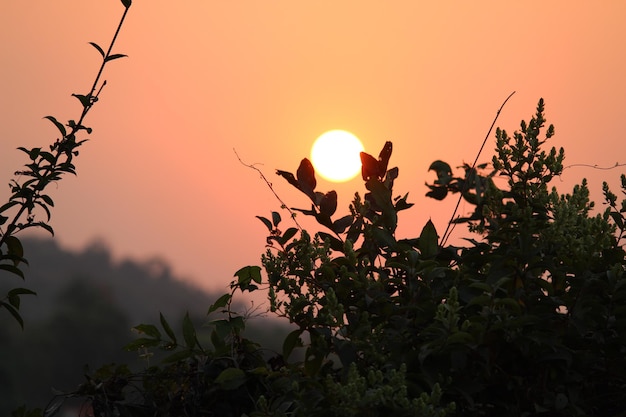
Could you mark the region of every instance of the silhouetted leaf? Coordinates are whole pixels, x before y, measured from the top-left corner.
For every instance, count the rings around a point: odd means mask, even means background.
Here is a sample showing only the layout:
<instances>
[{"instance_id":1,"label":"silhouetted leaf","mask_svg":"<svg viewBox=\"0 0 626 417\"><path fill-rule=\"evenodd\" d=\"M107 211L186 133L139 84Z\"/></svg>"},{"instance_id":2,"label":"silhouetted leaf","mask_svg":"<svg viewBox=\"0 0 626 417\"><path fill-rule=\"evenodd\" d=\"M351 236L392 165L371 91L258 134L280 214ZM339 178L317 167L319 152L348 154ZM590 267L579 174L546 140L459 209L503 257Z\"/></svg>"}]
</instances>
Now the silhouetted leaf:
<instances>
[{"instance_id":1,"label":"silhouetted leaf","mask_svg":"<svg viewBox=\"0 0 626 417\"><path fill-rule=\"evenodd\" d=\"M431 170L436 172L438 178L434 183L436 184L447 185L452 178L452 171L450 165L440 160L438 160L433 162L430 166L428 170L431 171Z\"/></svg>"},{"instance_id":2,"label":"silhouetted leaf","mask_svg":"<svg viewBox=\"0 0 626 417\"><path fill-rule=\"evenodd\" d=\"M377 160L372 156L364 152L360 152L360 157L362 165L362 177L364 181L367 181L371 178L380 178L381 176L379 170L379 165Z\"/></svg>"},{"instance_id":3,"label":"silhouetted leaf","mask_svg":"<svg viewBox=\"0 0 626 417\"><path fill-rule=\"evenodd\" d=\"M383 147L379 155L379 172L381 176L384 176L387 170L389 160L393 149L392 142L387 141Z\"/></svg>"},{"instance_id":4,"label":"silhouetted leaf","mask_svg":"<svg viewBox=\"0 0 626 417\"><path fill-rule=\"evenodd\" d=\"M257 218L263 222L268 229L269 232L272 232L273 228L272 224L270 220L264 217L260 216L256 216Z\"/></svg>"},{"instance_id":5,"label":"silhouetted leaf","mask_svg":"<svg viewBox=\"0 0 626 417\"><path fill-rule=\"evenodd\" d=\"M313 201L314 199L314 191L316 186L315 171L313 165L307 158L303 158L297 170L296 175L301 190L306 194L310 196Z\"/></svg>"},{"instance_id":6,"label":"silhouetted leaf","mask_svg":"<svg viewBox=\"0 0 626 417\"><path fill-rule=\"evenodd\" d=\"M128 9L132 4L132 0L121 0L122 4Z\"/></svg>"},{"instance_id":7,"label":"silhouetted leaf","mask_svg":"<svg viewBox=\"0 0 626 417\"><path fill-rule=\"evenodd\" d=\"M8 264L0 264L0 270L3 270L14 274L17 275L23 279L25 278L23 272L18 268L14 265Z\"/></svg>"},{"instance_id":8,"label":"silhouetted leaf","mask_svg":"<svg viewBox=\"0 0 626 417\"><path fill-rule=\"evenodd\" d=\"M320 239L325 240L323 241L328 240L330 244L330 248L335 251L342 251L343 249L343 242L336 237L327 233L323 232L318 232Z\"/></svg>"},{"instance_id":9,"label":"silhouetted leaf","mask_svg":"<svg viewBox=\"0 0 626 417\"><path fill-rule=\"evenodd\" d=\"M105 58L105 62L108 62L117 59L125 57L127 57L127 55L123 54L112 54Z\"/></svg>"},{"instance_id":10,"label":"silhouetted leaf","mask_svg":"<svg viewBox=\"0 0 626 417\"><path fill-rule=\"evenodd\" d=\"M171 342L172 340L175 344L177 340L174 332L162 313L159 313L160 317L160 322L163 329L167 335L170 338Z\"/></svg>"},{"instance_id":11,"label":"silhouetted leaf","mask_svg":"<svg viewBox=\"0 0 626 417\"><path fill-rule=\"evenodd\" d=\"M188 311L183 318L183 336L188 349L190 350L194 348L197 342L196 339L196 332L193 324L191 320Z\"/></svg>"},{"instance_id":12,"label":"silhouetted leaf","mask_svg":"<svg viewBox=\"0 0 626 417\"><path fill-rule=\"evenodd\" d=\"M444 200L448 193L448 189L446 187L442 186L432 186L428 185L428 187L432 190L428 192L427 191L426 196L429 197L433 198L437 200Z\"/></svg>"},{"instance_id":13,"label":"silhouetted leaf","mask_svg":"<svg viewBox=\"0 0 626 417\"><path fill-rule=\"evenodd\" d=\"M322 199L319 205L320 209L320 213L330 218L335 212L337 207L337 194L334 190L326 193Z\"/></svg>"},{"instance_id":14,"label":"silhouetted leaf","mask_svg":"<svg viewBox=\"0 0 626 417\"><path fill-rule=\"evenodd\" d=\"M88 107L92 104L89 96L87 96L79 94L72 94L72 96L77 98L81 103L83 106L83 108L87 108Z\"/></svg>"},{"instance_id":15,"label":"silhouetted leaf","mask_svg":"<svg viewBox=\"0 0 626 417\"><path fill-rule=\"evenodd\" d=\"M344 232L346 228L350 226L352 223L354 219L354 217L350 215L347 215L333 222L332 229L334 232L339 234Z\"/></svg>"},{"instance_id":16,"label":"silhouetted leaf","mask_svg":"<svg viewBox=\"0 0 626 417\"><path fill-rule=\"evenodd\" d=\"M19 311L10 304L3 301L0 301L0 307L2 307L6 308L13 317L18 323L23 330L24 327L24 323Z\"/></svg>"},{"instance_id":17,"label":"silhouetted leaf","mask_svg":"<svg viewBox=\"0 0 626 417\"><path fill-rule=\"evenodd\" d=\"M283 234L280 239L280 243L284 245L285 244L297 233L298 229L294 227L287 229Z\"/></svg>"},{"instance_id":18,"label":"silhouetted leaf","mask_svg":"<svg viewBox=\"0 0 626 417\"><path fill-rule=\"evenodd\" d=\"M438 236L434 225L430 219L423 228L420 235L419 241L419 245L420 252L424 258L432 258L437 254L438 250Z\"/></svg>"},{"instance_id":19,"label":"silhouetted leaf","mask_svg":"<svg viewBox=\"0 0 626 417\"><path fill-rule=\"evenodd\" d=\"M275 228L278 226L281 221L281 217L279 213L274 211L272 211L272 222Z\"/></svg>"},{"instance_id":20,"label":"silhouetted leaf","mask_svg":"<svg viewBox=\"0 0 626 417\"><path fill-rule=\"evenodd\" d=\"M161 335L160 331L156 328L156 326L148 324L140 324L138 325L133 327L133 329L150 337L159 340L161 339Z\"/></svg>"},{"instance_id":21,"label":"silhouetted leaf","mask_svg":"<svg viewBox=\"0 0 626 417\"><path fill-rule=\"evenodd\" d=\"M7 294L10 298L11 296L26 295L36 295L36 292L33 291L29 289L23 288L15 288L11 290Z\"/></svg>"},{"instance_id":22,"label":"silhouetted leaf","mask_svg":"<svg viewBox=\"0 0 626 417\"><path fill-rule=\"evenodd\" d=\"M105 53L103 49L97 44L93 42L89 42L89 44L93 46L101 55L104 59L105 56Z\"/></svg>"},{"instance_id":23,"label":"silhouetted leaf","mask_svg":"<svg viewBox=\"0 0 626 417\"><path fill-rule=\"evenodd\" d=\"M8 201L10 202L3 204L5 205L0 206L0 213L1 213L14 206L20 203L16 201Z\"/></svg>"},{"instance_id":24,"label":"silhouetted leaf","mask_svg":"<svg viewBox=\"0 0 626 417\"><path fill-rule=\"evenodd\" d=\"M20 240L14 236L8 236L5 241L5 243L7 246L7 257L13 260L14 265L16 268L21 261L27 263L23 257L24 253L23 247Z\"/></svg>"},{"instance_id":25,"label":"silhouetted leaf","mask_svg":"<svg viewBox=\"0 0 626 417\"><path fill-rule=\"evenodd\" d=\"M57 119L52 116L47 116L43 118L50 120L50 121L55 125L62 135L64 138L67 134L66 130L64 126L64 125L57 121Z\"/></svg>"},{"instance_id":26,"label":"silhouetted leaf","mask_svg":"<svg viewBox=\"0 0 626 417\"><path fill-rule=\"evenodd\" d=\"M221 308L223 308L228 305L232 297L231 294L227 293L221 296L210 306L208 310L207 315Z\"/></svg>"},{"instance_id":27,"label":"silhouetted leaf","mask_svg":"<svg viewBox=\"0 0 626 417\"><path fill-rule=\"evenodd\" d=\"M284 178L292 185L297 188L297 189L302 190L298 181L292 173L285 171L280 170L276 170L276 174L283 177Z\"/></svg>"},{"instance_id":28,"label":"silhouetted leaf","mask_svg":"<svg viewBox=\"0 0 626 417\"><path fill-rule=\"evenodd\" d=\"M246 266L235 272L234 276L238 277L238 284L245 286L249 284L253 281L261 284L261 268L258 266Z\"/></svg>"},{"instance_id":29,"label":"silhouetted leaf","mask_svg":"<svg viewBox=\"0 0 626 417\"><path fill-rule=\"evenodd\" d=\"M291 332L285 337L282 348L282 354L284 359L287 360L295 347L302 347L303 345L302 341L300 337L303 331L302 329L298 329Z\"/></svg>"}]
</instances>

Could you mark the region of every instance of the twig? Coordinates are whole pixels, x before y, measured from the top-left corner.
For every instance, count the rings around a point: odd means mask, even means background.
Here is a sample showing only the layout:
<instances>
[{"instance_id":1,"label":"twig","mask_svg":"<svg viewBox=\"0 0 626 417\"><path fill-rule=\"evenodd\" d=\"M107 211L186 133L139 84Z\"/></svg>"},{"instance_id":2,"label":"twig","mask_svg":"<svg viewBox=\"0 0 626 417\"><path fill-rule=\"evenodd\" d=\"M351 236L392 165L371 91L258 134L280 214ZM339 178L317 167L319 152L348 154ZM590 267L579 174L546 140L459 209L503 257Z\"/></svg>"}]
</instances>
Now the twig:
<instances>
[{"instance_id":1,"label":"twig","mask_svg":"<svg viewBox=\"0 0 626 417\"><path fill-rule=\"evenodd\" d=\"M464 192L468 190L469 182L465 181L464 187L461 191L457 202L454 210L443 235L441 242L439 246L442 247L445 245L448 239L453 231L456 224L454 222L454 218L458 210ZM504 101L501 106L498 110L494 119L487 133L472 165L470 172L473 172L484 147L501 112L503 108L508 101L515 93L514 90Z\"/></svg>"},{"instance_id":2,"label":"twig","mask_svg":"<svg viewBox=\"0 0 626 417\"><path fill-rule=\"evenodd\" d=\"M272 184L265 176L261 170L252 164L248 164L244 163L240 157L235 149L233 148L234 153L241 164L258 172L260 176L265 182L274 195L281 204L281 207L286 209L290 214L290 216L300 231L304 230L303 229L298 222L295 217L296 215L283 201L275 191Z\"/></svg>"},{"instance_id":3,"label":"twig","mask_svg":"<svg viewBox=\"0 0 626 417\"><path fill-rule=\"evenodd\" d=\"M596 164L593 165L589 164L575 164L569 165L563 168L563 170L574 167L585 167L597 169L602 170L611 170L620 167L626 166L626 163L620 163L616 162L614 165L607 167L601 167Z\"/></svg>"}]
</instances>

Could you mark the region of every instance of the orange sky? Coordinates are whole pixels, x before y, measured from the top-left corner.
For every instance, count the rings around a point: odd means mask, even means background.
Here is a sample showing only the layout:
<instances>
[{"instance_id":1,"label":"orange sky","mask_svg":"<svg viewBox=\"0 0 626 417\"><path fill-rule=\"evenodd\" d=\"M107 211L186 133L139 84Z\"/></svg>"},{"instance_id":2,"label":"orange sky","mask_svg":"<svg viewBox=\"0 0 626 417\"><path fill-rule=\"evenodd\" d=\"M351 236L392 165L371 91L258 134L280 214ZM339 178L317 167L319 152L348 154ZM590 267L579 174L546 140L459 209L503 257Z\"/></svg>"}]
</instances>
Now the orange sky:
<instances>
[{"instance_id":1,"label":"orange sky","mask_svg":"<svg viewBox=\"0 0 626 417\"><path fill-rule=\"evenodd\" d=\"M512 133L522 118L528 120L541 96L546 100L548 121L555 125L557 133L551 144L566 147L566 165L582 163L603 166L626 163L621 125L626 94L626 3L621 1L590 2L552 1L499 2L341 1L189 1L135 0L115 50L130 57L111 63L104 78L109 81L86 123L95 129L76 162L79 176L64 179L52 193L56 203L52 221L59 243L74 249L102 238L117 256L162 257L171 263L175 272L209 289L224 288L239 267L257 263L264 248L264 226L253 216L266 215L280 206L258 175L238 162L233 147L246 163L258 163L288 205L306 206L306 198L272 173L277 168L294 172L301 158L308 156L313 140L327 129L347 129L361 138L368 152L376 155L386 140L393 140L395 151L390 164L401 167L396 193L409 192L416 206L400 218L406 223L402 233L416 235L430 216L442 233L454 202L435 203L426 199L424 182L434 177L426 171L432 161L440 158L454 165L472 161L499 106L511 91L517 91L502 112L497 124ZM107 46L123 10L120 0L35 0L5 2L0 9L0 46L2 51L0 117L2 140L0 175L7 182L25 160L15 147L45 146L53 141L56 129L41 117L51 114L62 120L79 117L79 105L70 93L87 93L99 64L97 52L88 45L89 40ZM597 200L602 179L616 183L624 168L608 171L571 167L554 184L566 191L583 177L589 178ZM322 190L336 189L345 208L354 192L365 189L358 179L338 186L319 180ZM481 160L490 161L493 137ZM8 187L0 187L0 198L8 197Z\"/></svg>"}]
</instances>

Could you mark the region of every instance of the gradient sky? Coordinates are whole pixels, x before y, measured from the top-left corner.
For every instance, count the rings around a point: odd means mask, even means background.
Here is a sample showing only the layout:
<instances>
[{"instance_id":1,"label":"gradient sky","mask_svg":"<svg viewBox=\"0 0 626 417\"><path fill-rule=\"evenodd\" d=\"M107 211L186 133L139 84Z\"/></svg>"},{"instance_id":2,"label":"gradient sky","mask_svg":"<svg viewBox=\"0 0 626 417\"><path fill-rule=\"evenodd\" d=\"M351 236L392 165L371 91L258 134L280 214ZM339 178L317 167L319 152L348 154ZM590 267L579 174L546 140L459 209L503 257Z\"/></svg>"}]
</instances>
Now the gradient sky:
<instances>
[{"instance_id":1,"label":"gradient sky","mask_svg":"<svg viewBox=\"0 0 626 417\"><path fill-rule=\"evenodd\" d=\"M424 2L420 1L191 1L135 0L114 51L130 57L112 62L105 75L107 85L85 123L95 129L76 162L79 177L66 177L51 194L55 200L52 222L61 245L76 249L100 239L110 246L116 257L163 258L172 264L175 273L208 289L223 289L239 267L257 263L264 248L264 227L254 216L267 215L281 206L256 172L241 165L233 153L262 170L289 206L308 206L306 198L273 173L276 168L295 172L301 158L308 156L314 139L328 129L346 129L360 137L369 153L376 155L387 139L395 144L390 166L401 167L396 193L408 193L417 206L401 215L402 234L415 236L430 217L442 233L455 201L439 203L425 199L425 183L435 177L426 171L433 160L442 159L454 166L473 160L502 101L516 90L496 124L512 133L522 119L529 120L540 97L545 98L548 122L557 128L551 145L566 148L566 165L587 164L605 167L626 162L622 123L626 93L626 2L523 1ZM87 94L100 62L89 40L107 46L123 10L120 0L4 1L0 9L0 51L2 55L0 86L0 121L1 127L0 176L8 184L13 172L27 161L15 147L46 146L54 141L56 130L43 116L52 115L63 121L78 117L80 106L70 93ZM624 167L607 171L573 166L553 183L564 192L587 176L597 202L603 178L616 185ZM359 179L338 185L319 180L321 190L337 189L345 211L353 193L365 189ZM494 143L493 134L480 161L490 161ZM0 187L0 199L9 196L9 187Z\"/></svg>"}]
</instances>

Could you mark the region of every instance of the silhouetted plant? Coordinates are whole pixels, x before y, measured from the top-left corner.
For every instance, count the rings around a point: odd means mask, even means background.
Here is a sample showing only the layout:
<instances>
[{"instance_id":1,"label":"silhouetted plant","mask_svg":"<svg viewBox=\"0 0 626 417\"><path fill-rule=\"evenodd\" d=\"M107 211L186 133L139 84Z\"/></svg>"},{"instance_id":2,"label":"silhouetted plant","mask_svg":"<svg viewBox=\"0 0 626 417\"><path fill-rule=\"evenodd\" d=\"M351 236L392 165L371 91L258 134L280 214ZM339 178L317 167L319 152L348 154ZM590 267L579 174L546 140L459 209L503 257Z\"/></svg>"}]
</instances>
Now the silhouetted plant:
<instances>
[{"instance_id":1,"label":"silhouetted plant","mask_svg":"<svg viewBox=\"0 0 626 417\"><path fill-rule=\"evenodd\" d=\"M20 240L15 234L29 228L42 228L53 234L53 229L49 222L54 201L46 192L50 185L60 180L65 173L76 174L73 160L79 153L78 148L87 140L78 138L79 134L91 134L92 129L84 125L85 118L98 99L106 81L99 83L106 64L125 55L112 53L113 47L132 1L133 0L122 0L125 9L109 47L106 53L97 43L89 42L102 57L102 62L90 91L86 94L72 94L81 104L82 110L77 120L69 120L65 125L52 116L44 117L54 124L60 135L48 149L37 147L29 149L22 147L17 148L26 154L30 160L23 169L15 172L16 177L9 183L12 193L7 202L0 207L0 261L0 269L24 279L24 274L19 264L27 264L24 254L24 250ZM31 290L24 288L14 288L8 292L4 298L0 300L0 308L5 308L23 328L24 323L19 311L22 295L35 294ZM38 219L36 209L41 209L45 216L44 220Z\"/></svg>"},{"instance_id":2,"label":"silhouetted plant","mask_svg":"<svg viewBox=\"0 0 626 417\"><path fill-rule=\"evenodd\" d=\"M310 199L310 208L291 208L288 212L314 217L323 230L313 234L298 227L283 228L280 213L258 217L268 230L267 249L259 266L247 266L237 271L230 290L209 307L208 332L198 331L187 315L182 322L182 339L161 314L159 325L141 324L134 328L141 336L126 347L149 356L151 348L170 352L164 362L136 373L123 366L109 366L87 376L87 380L77 391L56 397L50 410L57 410L67 397L84 397L95 415L156 416L444 416L619 415L626 407L622 392L626 386L626 303L625 254L621 242L624 232L626 206L604 185L607 210L594 216L585 179L567 195L547 186L563 170L564 150L543 149L555 131L551 125L545 131L544 104L540 99L535 115L510 137L504 130L496 130L496 152L491 164L462 165L462 176L455 176L449 164L437 160L429 167L438 175L427 195L440 200L456 192L476 209L468 216L453 218L453 223L466 223L473 237L467 237L468 246L441 245L434 223L428 221L417 237L400 239L396 234L399 212L411 208L407 194L394 196L393 184L400 170L387 167L392 153L392 142L387 142L377 158L362 152L362 175L367 191L364 196L356 193L347 215L337 216L337 193L318 191L314 170L309 160L303 159L295 174L280 170L276 172ZM235 293L267 290L271 312L296 326L284 339L281 352L268 352L243 335L247 317L232 310ZM496 176L506 179L505 187L496 186ZM622 176L622 192L626 193L626 177Z\"/></svg>"}]
</instances>

